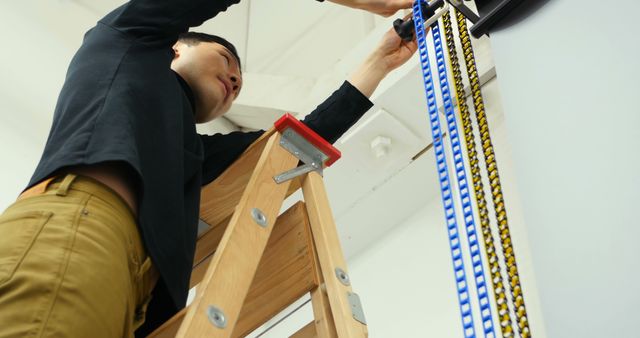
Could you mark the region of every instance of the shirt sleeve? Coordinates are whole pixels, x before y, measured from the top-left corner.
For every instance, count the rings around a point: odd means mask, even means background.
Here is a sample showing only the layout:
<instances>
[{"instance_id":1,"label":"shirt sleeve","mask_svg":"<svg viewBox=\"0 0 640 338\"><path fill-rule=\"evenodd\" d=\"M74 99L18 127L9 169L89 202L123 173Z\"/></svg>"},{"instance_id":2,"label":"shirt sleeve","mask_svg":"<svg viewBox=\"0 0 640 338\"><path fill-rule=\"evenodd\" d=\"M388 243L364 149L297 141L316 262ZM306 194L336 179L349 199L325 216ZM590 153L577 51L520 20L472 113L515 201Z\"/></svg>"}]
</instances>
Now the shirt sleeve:
<instances>
[{"instance_id":1,"label":"shirt sleeve","mask_svg":"<svg viewBox=\"0 0 640 338\"><path fill-rule=\"evenodd\" d=\"M373 105L371 101L349 82L345 81L331 96L322 103L302 121L304 123L326 140L333 144L365 114Z\"/></svg>"},{"instance_id":2,"label":"shirt sleeve","mask_svg":"<svg viewBox=\"0 0 640 338\"><path fill-rule=\"evenodd\" d=\"M302 121L309 127L329 142L333 144L373 106L372 102L357 89L345 80L341 87L337 90ZM201 135L204 151L203 174L203 185L209 183L214 180L221 174L256 140L265 132L261 130L253 132L233 132L229 134Z\"/></svg>"},{"instance_id":3,"label":"shirt sleeve","mask_svg":"<svg viewBox=\"0 0 640 338\"><path fill-rule=\"evenodd\" d=\"M176 41L179 34L188 31L189 27L199 26L205 21L215 16L220 12L225 10L233 4L237 4L241 0L131 0L110 13L99 22L119 31L131 38L149 44L157 43L166 44L172 44Z\"/></svg>"}]
</instances>

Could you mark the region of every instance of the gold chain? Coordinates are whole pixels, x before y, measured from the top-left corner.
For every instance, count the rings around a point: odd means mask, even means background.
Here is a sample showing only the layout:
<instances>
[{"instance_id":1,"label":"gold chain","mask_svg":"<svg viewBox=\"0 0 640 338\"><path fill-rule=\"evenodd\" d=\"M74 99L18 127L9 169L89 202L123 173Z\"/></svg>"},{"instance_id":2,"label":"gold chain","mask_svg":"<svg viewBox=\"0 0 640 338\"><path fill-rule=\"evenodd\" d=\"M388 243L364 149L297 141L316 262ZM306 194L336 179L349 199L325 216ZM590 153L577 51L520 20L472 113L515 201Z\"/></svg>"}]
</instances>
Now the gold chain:
<instances>
[{"instance_id":1,"label":"gold chain","mask_svg":"<svg viewBox=\"0 0 640 338\"><path fill-rule=\"evenodd\" d=\"M471 167L471 173L476 200L479 209L480 223L483 236L485 253L488 259L492 279L494 295L497 306L500 324L503 337L509 338L514 336L511 315L508 306L508 301L506 296L501 272L499 262L494 244L494 239L491 231L490 224L476 149L475 136L472 128L472 124L468 107L466 103L461 73L452 30L450 14L446 12L443 17L445 36L449 54L449 58L453 72L456 94L457 103L461 117L468 156Z\"/></svg>"},{"instance_id":2,"label":"gold chain","mask_svg":"<svg viewBox=\"0 0 640 338\"><path fill-rule=\"evenodd\" d=\"M503 195L493 148L483 102L475 59L464 15L456 10L459 35L461 39L468 74L474 101L474 106L479 127L486 167L489 177L492 195L504 257L506 262L508 278L511 290L512 298L515 304L515 313L521 337L527 338L531 336L522 290L509 228Z\"/></svg>"}]
</instances>

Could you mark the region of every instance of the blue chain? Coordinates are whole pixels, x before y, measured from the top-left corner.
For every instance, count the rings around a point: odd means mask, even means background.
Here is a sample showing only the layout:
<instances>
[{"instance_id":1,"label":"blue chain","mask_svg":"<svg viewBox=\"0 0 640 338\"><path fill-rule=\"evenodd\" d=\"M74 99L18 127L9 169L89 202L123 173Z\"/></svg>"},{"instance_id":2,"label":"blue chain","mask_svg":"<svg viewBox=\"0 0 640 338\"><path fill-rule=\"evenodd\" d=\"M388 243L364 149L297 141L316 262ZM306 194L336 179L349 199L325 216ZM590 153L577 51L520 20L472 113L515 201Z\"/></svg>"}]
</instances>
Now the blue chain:
<instances>
[{"instance_id":1,"label":"blue chain","mask_svg":"<svg viewBox=\"0 0 640 338\"><path fill-rule=\"evenodd\" d=\"M462 207L466 232L469 245L478 300L480 307L480 311L485 337L495 337L494 327L490 303L478 236L476 230L476 226L468 183L466 170L461 149L461 144L450 92L446 68L445 59L440 32L439 23L437 22L432 27L432 32L434 43L440 83L444 104L444 109L449 133L451 141L451 147L453 155L458 186L460 191L460 200Z\"/></svg>"},{"instance_id":2,"label":"blue chain","mask_svg":"<svg viewBox=\"0 0 640 338\"><path fill-rule=\"evenodd\" d=\"M420 4L422 0L415 0L413 7L413 18L418 45L429 115L441 191L444 206L455 279L465 338L475 337L475 331L467 281L458 230L455 211L450 183L447 163L442 140L442 135L438 113L427 48L423 17Z\"/></svg>"}]
</instances>

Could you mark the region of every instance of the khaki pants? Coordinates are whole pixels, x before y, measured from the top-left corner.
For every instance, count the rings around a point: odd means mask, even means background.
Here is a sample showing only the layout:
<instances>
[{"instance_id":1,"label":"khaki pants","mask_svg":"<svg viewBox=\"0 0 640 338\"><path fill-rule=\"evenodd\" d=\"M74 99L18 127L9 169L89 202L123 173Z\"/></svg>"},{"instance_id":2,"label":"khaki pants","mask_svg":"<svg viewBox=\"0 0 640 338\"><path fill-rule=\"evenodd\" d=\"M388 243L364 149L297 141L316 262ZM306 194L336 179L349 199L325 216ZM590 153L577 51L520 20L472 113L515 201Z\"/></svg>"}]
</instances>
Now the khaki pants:
<instances>
[{"instance_id":1,"label":"khaki pants","mask_svg":"<svg viewBox=\"0 0 640 338\"><path fill-rule=\"evenodd\" d=\"M91 179L68 174L53 181L42 194L22 199L10 206L0 217L0 337L72 337L85 338L108 337L133 337L135 329L142 324L151 292L157 280L157 273L143 247L133 215L124 202L110 189Z\"/></svg>"}]
</instances>

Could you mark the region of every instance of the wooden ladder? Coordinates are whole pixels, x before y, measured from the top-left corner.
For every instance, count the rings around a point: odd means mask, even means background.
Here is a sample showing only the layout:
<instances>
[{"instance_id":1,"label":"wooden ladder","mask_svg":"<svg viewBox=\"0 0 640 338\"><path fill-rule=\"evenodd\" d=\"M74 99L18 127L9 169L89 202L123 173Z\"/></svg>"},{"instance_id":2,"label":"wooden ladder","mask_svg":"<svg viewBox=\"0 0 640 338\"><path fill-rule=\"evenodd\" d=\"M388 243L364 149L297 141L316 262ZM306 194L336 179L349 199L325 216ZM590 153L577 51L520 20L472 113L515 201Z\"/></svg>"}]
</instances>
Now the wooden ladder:
<instances>
[{"instance_id":1,"label":"wooden ladder","mask_svg":"<svg viewBox=\"0 0 640 338\"><path fill-rule=\"evenodd\" d=\"M241 157L213 182L203 188L200 217L209 227L198 236L190 287L197 286L196 295L192 303L152 333L149 337L244 337L310 291L315 319L292 336L297 338L316 337L368 337L366 323L358 297L352 290L344 258L321 175L322 166L316 171L304 172L317 167L317 163L308 163L309 157L285 147L290 140L303 143L324 154L336 150L300 122L287 115L248 148ZM300 201L278 216L284 199L302 187L305 202ZM286 172L299 175L279 184L274 177ZM329 155L322 158L324 165L336 160ZM298 168L301 159L306 165ZM308 151L295 148L308 155Z\"/></svg>"}]
</instances>

